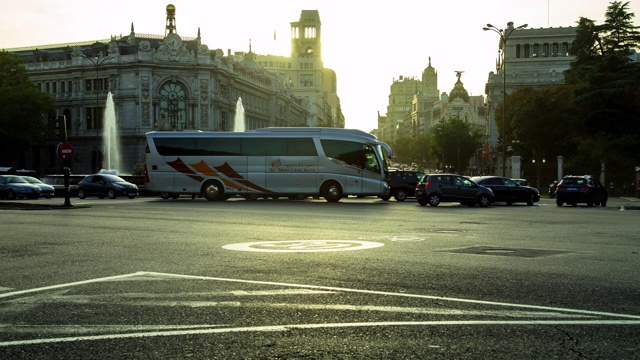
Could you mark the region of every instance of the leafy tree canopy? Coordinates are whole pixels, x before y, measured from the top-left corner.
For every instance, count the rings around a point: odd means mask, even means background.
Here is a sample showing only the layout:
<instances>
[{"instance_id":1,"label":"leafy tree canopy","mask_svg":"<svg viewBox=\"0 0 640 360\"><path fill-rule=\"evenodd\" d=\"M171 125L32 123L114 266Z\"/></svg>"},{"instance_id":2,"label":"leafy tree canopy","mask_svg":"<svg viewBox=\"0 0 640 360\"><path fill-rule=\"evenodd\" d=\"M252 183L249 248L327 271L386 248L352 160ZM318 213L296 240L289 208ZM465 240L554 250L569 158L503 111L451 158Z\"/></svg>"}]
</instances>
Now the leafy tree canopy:
<instances>
[{"instance_id":1,"label":"leafy tree canopy","mask_svg":"<svg viewBox=\"0 0 640 360\"><path fill-rule=\"evenodd\" d=\"M53 108L53 101L49 94L41 93L31 81L21 59L5 51L0 51L0 165L7 166L18 166L17 161L20 157L20 153L25 151L31 146L44 140L47 129L47 119Z\"/></svg>"}]
</instances>

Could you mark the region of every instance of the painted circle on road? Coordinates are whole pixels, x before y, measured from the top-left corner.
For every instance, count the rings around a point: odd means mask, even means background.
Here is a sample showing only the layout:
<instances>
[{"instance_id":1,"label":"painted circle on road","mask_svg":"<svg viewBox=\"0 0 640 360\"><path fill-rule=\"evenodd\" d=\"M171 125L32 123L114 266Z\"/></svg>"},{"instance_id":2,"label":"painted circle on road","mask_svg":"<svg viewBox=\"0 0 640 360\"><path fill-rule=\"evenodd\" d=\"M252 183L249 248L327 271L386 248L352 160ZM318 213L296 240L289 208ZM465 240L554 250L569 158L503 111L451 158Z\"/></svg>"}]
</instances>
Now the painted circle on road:
<instances>
[{"instance_id":1,"label":"painted circle on road","mask_svg":"<svg viewBox=\"0 0 640 360\"><path fill-rule=\"evenodd\" d=\"M269 241L229 244L222 247L225 249L239 251L264 252L319 252L342 251L362 250L375 248L384 246L384 243L364 241L340 240L292 240L290 241Z\"/></svg>"}]
</instances>

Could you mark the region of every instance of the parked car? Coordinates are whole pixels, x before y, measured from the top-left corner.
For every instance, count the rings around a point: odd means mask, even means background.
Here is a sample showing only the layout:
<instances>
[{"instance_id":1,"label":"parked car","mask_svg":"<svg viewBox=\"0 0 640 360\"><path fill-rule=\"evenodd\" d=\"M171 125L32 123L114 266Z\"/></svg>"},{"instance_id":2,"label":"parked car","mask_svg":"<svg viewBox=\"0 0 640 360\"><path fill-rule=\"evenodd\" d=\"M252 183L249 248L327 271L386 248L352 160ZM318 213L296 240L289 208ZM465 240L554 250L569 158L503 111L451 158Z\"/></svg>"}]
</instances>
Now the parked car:
<instances>
[{"instance_id":1,"label":"parked car","mask_svg":"<svg viewBox=\"0 0 640 360\"><path fill-rule=\"evenodd\" d=\"M480 185L490 188L493 192L495 196L495 202L504 202L508 205L518 202L523 202L530 206L539 201L540 199L540 194L538 189L532 187L520 185L513 180L509 178L498 176L482 176L478 177L473 177L470 179Z\"/></svg>"},{"instance_id":2,"label":"parked car","mask_svg":"<svg viewBox=\"0 0 640 360\"><path fill-rule=\"evenodd\" d=\"M405 170L399 170L389 172L389 178L388 182L390 187L390 192L388 196L380 197L384 200L389 200L393 196L398 201L403 201L408 197L414 197L417 184L424 175L422 172Z\"/></svg>"},{"instance_id":3,"label":"parked car","mask_svg":"<svg viewBox=\"0 0 640 360\"><path fill-rule=\"evenodd\" d=\"M14 175L0 175L0 197L10 200L25 198L34 199L38 199L41 194L41 188L30 183L20 176Z\"/></svg>"},{"instance_id":4,"label":"parked car","mask_svg":"<svg viewBox=\"0 0 640 360\"><path fill-rule=\"evenodd\" d=\"M606 206L608 199L608 193L606 187L590 175L579 176L567 175L557 184L556 191L556 202L557 206L561 206L565 203L575 206L579 203L586 203L589 207L596 205Z\"/></svg>"},{"instance_id":5,"label":"parked car","mask_svg":"<svg viewBox=\"0 0 640 360\"><path fill-rule=\"evenodd\" d=\"M41 190L41 195L47 199L49 199L55 195L55 189L53 186L46 184L40 180L34 177L30 176L22 176L25 180L31 184L38 186Z\"/></svg>"},{"instance_id":6,"label":"parked car","mask_svg":"<svg viewBox=\"0 0 640 360\"><path fill-rule=\"evenodd\" d=\"M494 200L494 194L491 189L477 184L471 180L465 177L453 174L425 174L417 186L415 192L416 199L420 205L424 206L428 204L431 206L437 206L442 202L457 202L471 206L478 204L483 207L489 206Z\"/></svg>"},{"instance_id":7,"label":"parked car","mask_svg":"<svg viewBox=\"0 0 640 360\"><path fill-rule=\"evenodd\" d=\"M138 195L138 189L137 185L126 181L119 176L108 174L96 174L84 177L78 184L77 189L78 197L82 199L92 195L101 199L105 197L112 199L116 198L117 196L124 195L131 199Z\"/></svg>"}]
</instances>

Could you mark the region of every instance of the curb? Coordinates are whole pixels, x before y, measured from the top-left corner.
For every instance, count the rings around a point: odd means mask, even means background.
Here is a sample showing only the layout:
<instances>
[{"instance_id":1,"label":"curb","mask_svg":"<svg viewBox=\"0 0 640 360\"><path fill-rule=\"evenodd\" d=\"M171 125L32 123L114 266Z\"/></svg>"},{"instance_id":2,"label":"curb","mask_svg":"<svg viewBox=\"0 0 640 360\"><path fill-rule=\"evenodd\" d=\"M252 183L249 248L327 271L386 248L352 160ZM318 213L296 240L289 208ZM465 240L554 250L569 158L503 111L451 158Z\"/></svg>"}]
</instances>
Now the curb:
<instances>
[{"instance_id":1,"label":"curb","mask_svg":"<svg viewBox=\"0 0 640 360\"><path fill-rule=\"evenodd\" d=\"M633 210L640 210L640 206L636 205L623 205L625 206L620 206L620 211Z\"/></svg>"}]
</instances>

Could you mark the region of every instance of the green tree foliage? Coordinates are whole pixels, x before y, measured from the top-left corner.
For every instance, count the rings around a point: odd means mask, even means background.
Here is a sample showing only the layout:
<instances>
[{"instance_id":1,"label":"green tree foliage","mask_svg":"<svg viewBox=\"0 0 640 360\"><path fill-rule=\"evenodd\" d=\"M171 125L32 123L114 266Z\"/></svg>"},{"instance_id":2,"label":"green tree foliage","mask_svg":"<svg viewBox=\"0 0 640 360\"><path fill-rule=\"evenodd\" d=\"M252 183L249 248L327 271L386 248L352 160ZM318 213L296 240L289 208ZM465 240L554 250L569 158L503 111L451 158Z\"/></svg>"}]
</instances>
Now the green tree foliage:
<instances>
[{"instance_id":1,"label":"green tree foliage","mask_svg":"<svg viewBox=\"0 0 640 360\"><path fill-rule=\"evenodd\" d=\"M563 86L540 88L523 88L509 95L509 111L507 117L507 122L508 135L507 144L512 144L514 139L519 141L515 152L525 157L534 158L573 154L577 149L581 138L585 135L583 127L577 117L573 99L575 91L580 86L572 85L563 85Z\"/></svg>"},{"instance_id":2,"label":"green tree foliage","mask_svg":"<svg viewBox=\"0 0 640 360\"><path fill-rule=\"evenodd\" d=\"M394 152L394 161L403 164L411 164L416 163L421 165L419 166L428 166L432 163L430 153L430 144L431 138L427 135L423 135L413 138L400 138L390 144Z\"/></svg>"},{"instance_id":3,"label":"green tree foliage","mask_svg":"<svg viewBox=\"0 0 640 360\"><path fill-rule=\"evenodd\" d=\"M0 165L7 166L23 166L19 163L20 155L31 146L43 142L47 133L48 126L47 121L53 107L53 102L49 94L41 93L31 81L21 59L5 51L0 51Z\"/></svg>"},{"instance_id":4,"label":"green tree foliage","mask_svg":"<svg viewBox=\"0 0 640 360\"><path fill-rule=\"evenodd\" d=\"M470 159L474 156L481 150L483 134L479 129L472 129L470 124L463 119L451 118L447 120L442 120L431 128L431 154L435 159L439 159L442 165L451 166L459 173L464 173L469 163Z\"/></svg>"},{"instance_id":5,"label":"green tree foliage","mask_svg":"<svg viewBox=\"0 0 640 360\"><path fill-rule=\"evenodd\" d=\"M565 74L566 83L576 85L573 98L573 105L578 122L574 122L576 132L575 137L579 137L576 156L569 159L568 165L576 169L593 168L603 160L607 165L606 172L616 177L632 171L632 166L640 164L640 108L638 104L640 100L640 64L631 61L629 54L640 45L640 34L639 27L633 25L634 14L628 12L628 2L613 1L607 8L604 24L598 25L590 19L579 18L576 39L569 53L577 57Z\"/></svg>"}]
</instances>

